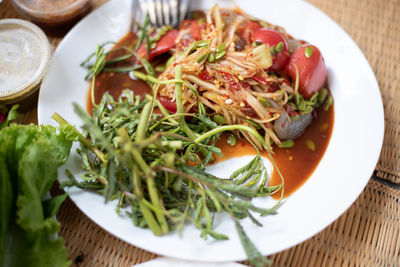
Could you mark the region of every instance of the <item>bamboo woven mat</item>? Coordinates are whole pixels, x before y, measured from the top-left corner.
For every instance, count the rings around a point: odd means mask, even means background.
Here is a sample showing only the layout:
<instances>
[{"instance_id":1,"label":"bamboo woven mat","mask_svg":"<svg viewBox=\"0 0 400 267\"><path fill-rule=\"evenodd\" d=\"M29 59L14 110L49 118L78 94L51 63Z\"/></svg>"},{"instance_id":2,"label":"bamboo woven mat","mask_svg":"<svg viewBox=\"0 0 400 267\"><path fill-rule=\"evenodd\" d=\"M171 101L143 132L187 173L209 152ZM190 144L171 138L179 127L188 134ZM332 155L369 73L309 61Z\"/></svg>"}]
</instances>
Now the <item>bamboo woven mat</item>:
<instances>
[{"instance_id":1,"label":"bamboo woven mat","mask_svg":"<svg viewBox=\"0 0 400 267\"><path fill-rule=\"evenodd\" d=\"M370 181L363 192L347 212L324 230L312 238L286 251L270 256L276 266L400 266L400 149L400 5L400 0L308 0L330 16L354 39L368 59L377 78L383 99L385 112L385 136L381 156ZM127 244L107 233L91 221L68 199L62 206L57 217L62 224L60 234L64 237L70 258L74 262L74 266L128 266L147 261L158 256ZM0 18L18 17L7 0L0 4ZM46 31L53 46L55 48L69 27L55 31ZM21 123L37 122L36 107L24 112ZM95 7L107 0L93 0Z\"/></svg>"}]
</instances>

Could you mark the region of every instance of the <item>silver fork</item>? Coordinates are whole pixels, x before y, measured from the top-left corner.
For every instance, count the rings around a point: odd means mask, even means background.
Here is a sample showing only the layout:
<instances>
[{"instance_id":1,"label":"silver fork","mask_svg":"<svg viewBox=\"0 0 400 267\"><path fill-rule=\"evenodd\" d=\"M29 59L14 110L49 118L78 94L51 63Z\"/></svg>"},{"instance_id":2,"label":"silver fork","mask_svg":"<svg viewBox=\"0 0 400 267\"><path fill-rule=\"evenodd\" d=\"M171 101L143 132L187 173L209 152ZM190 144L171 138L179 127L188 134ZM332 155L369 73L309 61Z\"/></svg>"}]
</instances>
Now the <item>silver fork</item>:
<instances>
[{"instance_id":1,"label":"silver fork","mask_svg":"<svg viewBox=\"0 0 400 267\"><path fill-rule=\"evenodd\" d=\"M164 25L171 25L174 27L178 27L181 22L185 19L189 10L192 0L132 0L131 9L131 28L130 28L132 32L138 32L137 23L142 24L147 14L149 14L150 22L153 26L160 27Z\"/></svg>"}]
</instances>

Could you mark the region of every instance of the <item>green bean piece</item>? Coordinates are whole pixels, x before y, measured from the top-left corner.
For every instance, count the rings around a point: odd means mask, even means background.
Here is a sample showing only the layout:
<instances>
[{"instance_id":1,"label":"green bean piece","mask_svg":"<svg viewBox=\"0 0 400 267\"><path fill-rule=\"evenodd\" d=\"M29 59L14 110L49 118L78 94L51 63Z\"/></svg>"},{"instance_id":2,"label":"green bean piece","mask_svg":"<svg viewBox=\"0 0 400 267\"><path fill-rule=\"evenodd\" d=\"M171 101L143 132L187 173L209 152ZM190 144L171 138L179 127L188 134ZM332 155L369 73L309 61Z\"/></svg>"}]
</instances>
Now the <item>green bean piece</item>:
<instances>
[{"instance_id":1,"label":"green bean piece","mask_svg":"<svg viewBox=\"0 0 400 267\"><path fill-rule=\"evenodd\" d=\"M315 92L311 97L309 100L314 106L316 104L318 100L319 92Z\"/></svg>"},{"instance_id":2,"label":"green bean piece","mask_svg":"<svg viewBox=\"0 0 400 267\"><path fill-rule=\"evenodd\" d=\"M217 114L218 115L214 115L213 117L213 121L220 125L224 125L226 124L226 120L225 117Z\"/></svg>"},{"instance_id":3,"label":"green bean piece","mask_svg":"<svg viewBox=\"0 0 400 267\"><path fill-rule=\"evenodd\" d=\"M333 99L332 96L329 96L327 100L324 105L324 110L327 111L328 111L330 107L331 107L333 103Z\"/></svg>"},{"instance_id":4,"label":"green bean piece","mask_svg":"<svg viewBox=\"0 0 400 267\"><path fill-rule=\"evenodd\" d=\"M157 72L164 72L166 69L166 65L164 64L159 64L161 65L158 65L153 69Z\"/></svg>"},{"instance_id":5,"label":"green bean piece","mask_svg":"<svg viewBox=\"0 0 400 267\"><path fill-rule=\"evenodd\" d=\"M275 56L276 52L277 54L275 46L271 46L270 49L271 56Z\"/></svg>"},{"instance_id":6,"label":"green bean piece","mask_svg":"<svg viewBox=\"0 0 400 267\"><path fill-rule=\"evenodd\" d=\"M228 140L227 138L227 143L231 146L235 146L237 142L237 140L235 136L233 135L229 135Z\"/></svg>"},{"instance_id":7,"label":"green bean piece","mask_svg":"<svg viewBox=\"0 0 400 267\"><path fill-rule=\"evenodd\" d=\"M208 40L201 40L197 42L195 46L198 48L203 47L208 47L210 43L210 41Z\"/></svg>"},{"instance_id":8,"label":"green bean piece","mask_svg":"<svg viewBox=\"0 0 400 267\"><path fill-rule=\"evenodd\" d=\"M290 148L294 147L295 143L293 140L285 140L284 142L283 140L279 146L281 148Z\"/></svg>"},{"instance_id":9,"label":"green bean piece","mask_svg":"<svg viewBox=\"0 0 400 267\"><path fill-rule=\"evenodd\" d=\"M212 63L215 61L215 54L211 52L209 55L208 60L211 64Z\"/></svg>"},{"instance_id":10,"label":"green bean piece","mask_svg":"<svg viewBox=\"0 0 400 267\"><path fill-rule=\"evenodd\" d=\"M167 60L166 65L167 68L173 64L175 60L175 58L176 57L172 56Z\"/></svg>"},{"instance_id":11,"label":"green bean piece","mask_svg":"<svg viewBox=\"0 0 400 267\"><path fill-rule=\"evenodd\" d=\"M218 60L220 59L226 54L226 50L222 50L222 51L216 54L215 59Z\"/></svg>"},{"instance_id":12,"label":"green bean piece","mask_svg":"<svg viewBox=\"0 0 400 267\"><path fill-rule=\"evenodd\" d=\"M226 49L226 45L227 44L223 43L219 45L218 45L215 50L217 54L225 50Z\"/></svg>"},{"instance_id":13,"label":"green bean piece","mask_svg":"<svg viewBox=\"0 0 400 267\"><path fill-rule=\"evenodd\" d=\"M304 53L305 51L305 55L308 59L309 58L312 56L313 51L313 47L312 46L308 46L306 47Z\"/></svg>"},{"instance_id":14,"label":"green bean piece","mask_svg":"<svg viewBox=\"0 0 400 267\"><path fill-rule=\"evenodd\" d=\"M284 46L283 42L282 41L280 42L276 45L275 51L276 49L276 53L279 53L283 50Z\"/></svg>"},{"instance_id":15,"label":"green bean piece","mask_svg":"<svg viewBox=\"0 0 400 267\"><path fill-rule=\"evenodd\" d=\"M312 151L315 151L316 149L315 143L310 139L307 139L305 143L307 147L308 148Z\"/></svg>"},{"instance_id":16,"label":"green bean piece","mask_svg":"<svg viewBox=\"0 0 400 267\"><path fill-rule=\"evenodd\" d=\"M270 103L264 98L260 97L256 98L258 99L260 103L264 105L266 107L270 107Z\"/></svg>"},{"instance_id":17,"label":"green bean piece","mask_svg":"<svg viewBox=\"0 0 400 267\"><path fill-rule=\"evenodd\" d=\"M202 54L197 60L197 63L201 63L202 62L208 57L208 53L204 53L206 54Z\"/></svg>"},{"instance_id":18,"label":"green bean piece","mask_svg":"<svg viewBox=\"0 0 400 267\"><path fill-rule=\"evenodd\" d=\"M318 102L322 104L325 100L328 95L328 90L326 88L322 88L319 93L318 96Z\"/></svg>"},{"instance_id":19,"label":"green bean piece","mask_svg":"<svg viewBox=\"0 0 400 267\"><path fill-rule=\"evenodd\" d=\"M256 129L259 130L263 128L257 123L251 120L247 119L247 122L251 125Z\"/></svg>"}]
</instances>

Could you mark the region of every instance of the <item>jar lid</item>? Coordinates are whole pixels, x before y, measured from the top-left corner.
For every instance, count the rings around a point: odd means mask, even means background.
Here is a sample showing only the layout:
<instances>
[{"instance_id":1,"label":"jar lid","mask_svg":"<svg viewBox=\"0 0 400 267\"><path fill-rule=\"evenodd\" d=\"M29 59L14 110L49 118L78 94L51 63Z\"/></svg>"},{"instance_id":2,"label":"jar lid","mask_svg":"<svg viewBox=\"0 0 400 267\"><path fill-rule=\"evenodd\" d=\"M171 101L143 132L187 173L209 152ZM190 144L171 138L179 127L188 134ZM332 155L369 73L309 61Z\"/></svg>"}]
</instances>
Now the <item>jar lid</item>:
<instances>
[{"instance_id":1,"label":"jar lid","mask_svg":"<svg viewBox=\"0 0 400 267\"><path fill-rule=\"evenodd\" d=\"M48 39L42 30L35 25L27 21L18 19L4 19L0 21L0 103L9 103L16 102L36 91L49 65L51 54L51 48Z\"/></svg>"}]
</instances>

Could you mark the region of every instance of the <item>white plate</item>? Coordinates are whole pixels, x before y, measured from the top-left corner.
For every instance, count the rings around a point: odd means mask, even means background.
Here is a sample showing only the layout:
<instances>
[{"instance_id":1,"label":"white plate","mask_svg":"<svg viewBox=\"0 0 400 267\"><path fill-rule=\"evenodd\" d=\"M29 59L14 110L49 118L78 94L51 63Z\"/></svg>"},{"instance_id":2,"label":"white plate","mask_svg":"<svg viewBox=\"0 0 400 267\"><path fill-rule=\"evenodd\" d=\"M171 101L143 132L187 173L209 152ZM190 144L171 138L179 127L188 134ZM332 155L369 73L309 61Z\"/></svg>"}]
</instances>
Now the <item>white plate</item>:
<instances>
[{"instance_id":1,"label":"white plate","mask_svg":"<svg viewBox=\"0 0 400 267\"><path fill-rule=\"evenodd\" d=\"M297 38L307 40L320 48L328 67L328 80L335 102L335 123L330 143L324 156L317 169L304 185L284 202L278 211L279 215L260 218L265 227L258 227L245 219L243 225L250 238L264 255L268 255L281 251L297 244L316 234L335 220L348 208L364 189L377 162L382 144L384 124L383 109L380 93L375 77L365 57L349 36L334 22L327 16L306 2L298 1L254 0L256 1L236 2L244 11L254 16L285 27L287 31ZM76 102L84 107L88 85L83 79L86 71L78 64L95 49L97 44L110 40L118 40L127 32L129 16L129 0L115 0L108 3L85 18L68 33L54 54L52 65L43 83L40 93L38 111L39 123L56 125L50 117L56 111L72 123L80 127L81 123L73 111L71 103ZM188 226L181 237L175 232L162 237L155 237L150 231L134 227L129 219L114 212L115 203L105 205L103 197L98 195L73 188L68 190L70 197L83 212L100 226L117 237L129 243L155 253L181 259L204 261L223 261L242 260L246 258L231 221L223 216L218 217L216 230L229 235L231 240L225 241L202 240L193 226ZM76 154L72 153L67 166L75 173L79 173L79 164ZM215 1L195 1L195 9L209 9ZM220 5L233 6L231 1L220 1ZM65 179L64 170L60 170L60 179ZM228 162L223 165L229 169L233 164Z\"/></svg>"}]
</instances>

